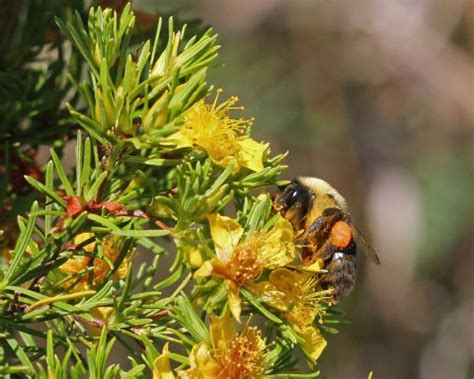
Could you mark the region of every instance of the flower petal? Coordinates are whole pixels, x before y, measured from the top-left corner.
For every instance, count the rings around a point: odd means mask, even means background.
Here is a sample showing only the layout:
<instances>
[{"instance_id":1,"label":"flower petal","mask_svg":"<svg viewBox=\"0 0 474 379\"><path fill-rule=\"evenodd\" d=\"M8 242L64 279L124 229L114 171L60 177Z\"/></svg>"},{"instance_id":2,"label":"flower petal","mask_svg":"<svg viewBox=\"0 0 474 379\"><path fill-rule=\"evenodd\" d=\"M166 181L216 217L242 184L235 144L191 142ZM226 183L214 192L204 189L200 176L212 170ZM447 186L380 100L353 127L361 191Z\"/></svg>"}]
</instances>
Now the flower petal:
<instances>
[{"instance_id":1,"label":"flower petal","mask_svg":"<svg viewBox=\"0 0 474 379\"><path fill-rule=\"evenodd\" d=\"M226 348L228 341L232 340L236 333L236 323L228 309L227 309L221 317L211 316L210 321L210 328L211 338L213 346L213 351L222 351Z\"/></svg>"},{"instance_id":2,"label":"flower petal","mask_svg":"<svg viewBox=\"0 0 474 379\"><path fill-rule=\"evenodd\" d=\"M263 258L262 261L267 269L273 269L284 266L293 261L296 257L295 247L293 241L293 230L291 225L287 220L282 217L280 217L276 224L267 232L266 242L260 250L259 255Z\"/></svg>"},{"instance_id":3,"label":"flower petal","mask_svg":"<svg viewBox=\"0 0 474 379\"><path fill-rule=\"evenodd\" d=\"M257 172L264 169L263 162L263 155L268 146L267 144L263 144L256 141L249 137L242 137L238 142L239 149L238 156L238 161L240 166L248 168L253 171Z\"/></svg>"},{"instance_id":4,"label":"flower petal","mask_svg":"<svg viewBox=\"0 0 474 379\"><path fill-rule=\"evenodd\" d=\"M327 342L322 335L318 329L312 326L301 328L300 336L304 339L304 347L313 359L317 360L325 348L327 344Z\"/></svg>"},{"instance_id":5,"label":"flower petal","mask_svg":"<svg viewBox=\"0 0 474 379\"><path fill-rule=\"evenodd\" d=\"M153 379L174 379L175 377L171 369L169 361L169 356L168 343L166 343L163 348L162 354L154 360L153 375Z\"/></svg>"},{"instance_id":6,"label":"flower petal","mask_svg":"<svg viewBox=\"0 0 474 379\"><path fill-rule=\"evenodd\" d=\"M228 300L229 308L233 316L237 322L240 322L240 316L242 307L241 306L242 301L239 295L238 288L234 289L233 290L231 285L228 294Z\"/></svg>"},{"instance_id":7,"label":"flower petal","mask_svg":"<svg viewBox=\"0 0 474 379\"><path fill-rule=\"evenodd\" d=\"M298 292L297 287L298 282L297 275L292 271L288 269L284 268L278 268L271 272L269 277L270 281L278 290L283 292L291 297L296 297Z\"/></svg>"},{"instance_id":8,"label":"flower petal","mask_svg":"<svg viewBox=\"0 0 474 379\"><path fill-rule=\"evenodd\" d=\"M249 290L255 295L259 296L263 302L267 303L268 305L281 311L287 311L289 303L288 302L287 295L283 292L278 290L274 284L268 281L264 281L262 282L254 283L250 283L245 287Z\"/></svg>"},{"instance_id":9,"label":"flower petal","mask_svg":"<svg viewBox=\"0 0 474 379\"><path fill-rule=\"evenodd\" d=\"M186 252L187 260L191 266L192 267L196 268L201 266L203 262L202 256L200 251L199 248L195 247L189 247L189 248Z\"/></svg>"},{"instance_id":10,"label":"flower petal","mask_svg":"<svg viewBox=\"0 0 474 379\"><path fill-rule=\"evenodd\" d=\"M211 237L212 237L218 258L224 262L228 262L232 256L233 251L237 245L244 232L242 226L233 219L228 217L222 216L218 214L211 214L207 216L210 226Z\"/></svg>"},{"instance_id":11,"label":"flower petal","mask_svg":"<svg viewBox=\"0 0 474 379\"><path fill-rule=\"evenodd\" d=\"M62 271L67 274L72 275L77 273L83 270L88 266L90 259L90 257L82 256L75 256L71 258L70 258L63 264L59 267L61 271Z\"/></svg>"},{"instance_id":12,"label":"flower petal","mask_svg":"<svg viewBox=\"0 0 474 379\"><path fill-rule=\"evenodd\" d=\"M190 373L190 377L194 378L207 379L218 379L219 367L218 363L213 357L207 346L203 343L199 343L198 345L194 346L191 352L190 356L190 360L191 370L187 371Z\"/></svg>"},{"instance_id":13,"label":"flower petal","mask_svg":"<svg viewBox=\"0 0 474 379\"><path fill-rule=\"evenodd\" d=\"M188 147L192 147L193 143L191 139L184 133L180 131L177 132L168 137L166 141L168 141L175 144L177 148Z\"/></svg>"},{"instance_id":14,"label":"flower petal","mask_svg":"<svg viewBox=\"0 0 474 379\"><path fill-rule=\"evenodd\" d=\"M75 245L78 245L90 239L94 238L95 235L93 233L85 232L86 233L81 233L75 236L73 240ZM93 252L95 248L97 242L93 241L83 247L83 251L84 250L88 252Z\"/></svg>"},{"instance_id":15,"label":"flower petal","mask_svg":"<svg viewBox=\"0 0 474 379\"><path fill-rule=\"evenodd\" d=\"M194 276L195 278L200 277L206 277L211 275L213 271L213 265L211 261L206 261L195 271Z\"/></svg>"}]
</instances>

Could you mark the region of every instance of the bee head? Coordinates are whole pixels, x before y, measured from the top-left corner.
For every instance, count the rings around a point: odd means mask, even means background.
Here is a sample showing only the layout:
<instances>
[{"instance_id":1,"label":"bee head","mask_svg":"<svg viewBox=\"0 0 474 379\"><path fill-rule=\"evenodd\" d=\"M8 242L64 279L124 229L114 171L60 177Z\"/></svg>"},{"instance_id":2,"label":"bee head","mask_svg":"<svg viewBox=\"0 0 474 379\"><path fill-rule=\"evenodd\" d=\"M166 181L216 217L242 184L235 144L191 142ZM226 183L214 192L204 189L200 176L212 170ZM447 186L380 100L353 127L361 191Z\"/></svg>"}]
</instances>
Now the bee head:
<instances>
[{"instance_id":1,"label":"bee head","mask_svg":"<svg viewBox=\"0 0 474 379\"><path fill-rule=\"evenodd\" d=\"M302 186L306 188L311 192L313 192L316 197L319 195L326 195L332 198L338 207L343 211L347 212L348 208L346 201L343 196L328 183L322 179L311 177L298 177L295 181L299 183Z\"/></svg>"},{"instance_id":2,"label":"bee head","mask_svg":"<svg viewBox=\"0 0 474 379\"><path fill-rule=\"evenodd\" d=\"M285 186L280 188L280 193L276 195L274 203L275 208L279 211L286 211L295 206L307 210L309 207L312 196L308 189L301 185L298 181L294 180L289 184Z\"/></svg>"},{"instance_id":3,"label":"bee head","mask_svg":"<svg viewBox=\"0 0 474 379\"><path fill-rule=\"evenodd\" d=\"M295 230L300 230L303 226L304 220L309 209L310 209L313 199L313 194L304 186L296 180L294 180L282 189L281 192L276 195L274 202L274 209L279 212L288 220L289 220Z\"/></svg>"}]
</instances>

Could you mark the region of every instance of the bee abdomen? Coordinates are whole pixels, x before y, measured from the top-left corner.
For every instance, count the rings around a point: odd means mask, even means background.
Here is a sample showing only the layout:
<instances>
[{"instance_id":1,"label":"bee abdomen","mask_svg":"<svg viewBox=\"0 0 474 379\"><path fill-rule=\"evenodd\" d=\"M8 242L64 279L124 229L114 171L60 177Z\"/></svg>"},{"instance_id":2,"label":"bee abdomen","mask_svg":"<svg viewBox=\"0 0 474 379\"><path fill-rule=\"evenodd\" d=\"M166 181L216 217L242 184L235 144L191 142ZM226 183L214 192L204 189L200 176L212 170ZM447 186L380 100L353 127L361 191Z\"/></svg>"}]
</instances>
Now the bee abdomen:
<instances>
[{"instance_id":1,"label":"bee abdomen","mask_svg":"<svg viewBox=\"0 0 474 379\"><path fill-rule=\"evenodd\" d=\"M355 284L356 278L356 259L355 255L339 252L335 252L329 264L326 268L329 271L323 277L322 281L328 288L332 288L334 291L332 296L334 303L338 303L341 299L349 294L352 290Z\"/></svg>"}]
</instances>

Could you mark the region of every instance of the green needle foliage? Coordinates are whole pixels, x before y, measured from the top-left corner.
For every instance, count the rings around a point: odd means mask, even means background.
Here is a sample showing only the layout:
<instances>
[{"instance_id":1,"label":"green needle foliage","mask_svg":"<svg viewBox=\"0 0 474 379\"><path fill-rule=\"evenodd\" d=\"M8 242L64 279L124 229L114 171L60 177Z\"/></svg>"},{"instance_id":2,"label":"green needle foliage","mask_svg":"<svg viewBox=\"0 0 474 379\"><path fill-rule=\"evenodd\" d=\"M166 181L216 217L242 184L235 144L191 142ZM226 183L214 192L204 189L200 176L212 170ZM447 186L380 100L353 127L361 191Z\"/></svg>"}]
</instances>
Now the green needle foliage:
<instances>
[{"instance_id":1,"label":"green needle foliage","mask_svg":"<svg viewBox=\"0 0 474 379\"><path fill-rule=\"evenodd\" d=\"M251 139L251 120L231 118L238 110L235 97L220 102L221 90L215 91L206 81L207 70L213 66L219 49L213 30L188 36L186 26L176 29L172 18L158 21L154 39L137 43L133 35L136 20L128 5L118 14L110 9L92 8L86 20L79 12L56 20L62 34L74 45L68 78L75 88L65 108L60 101L67 86L50 85L58 100L50 104L57 114L49 123L60 125L66 119L73 120L81 128L75 137L75 171L71 173L62 166L61 149L54 146L42 174L24 177L36 194L28 212L17 212L18 233L10 247L5 244L0 269L0 373L3 377L74 378L173 378L311 378L320 375L314 365L326 344L323 334L334 333L341 316L329 306L327 291L316 288L318 271L299 269L298 246L293 246L293 232L289 223L274 211L268 189L285 183L279 179L284 155L272 156L268 145ZM117 357L115 351L120 344L128 353L126 364ZM85 62L85 77L77 69L79 60ZM61 133L72 133L65 126Z\"/></svg>"}]
</instances>

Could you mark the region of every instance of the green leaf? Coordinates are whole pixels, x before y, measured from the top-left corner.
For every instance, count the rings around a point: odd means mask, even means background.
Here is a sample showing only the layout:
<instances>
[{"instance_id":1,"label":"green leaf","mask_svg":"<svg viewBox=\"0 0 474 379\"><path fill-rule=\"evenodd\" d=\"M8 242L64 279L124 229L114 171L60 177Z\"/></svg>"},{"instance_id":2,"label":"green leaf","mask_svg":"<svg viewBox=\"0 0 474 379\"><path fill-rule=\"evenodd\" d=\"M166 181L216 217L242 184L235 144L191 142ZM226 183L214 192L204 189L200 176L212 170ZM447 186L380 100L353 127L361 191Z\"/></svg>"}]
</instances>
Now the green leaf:
<instances>
[{"instance_id":1,"label":"green leaf","mask_svg":"<svg viewBox=\"0 0 474 379\"><path fill-rule=\"evenodd\" d=\"M25 230L21 232L16 242L15 247L13 253L13 258L11 262L7 272L0 286L0 293L9 282L11 278L14 274L19 268L21 260L26 249L31 240L32 235L36 221L36 216L30 216L27 224ZM35 201L32 205L31 212L35 212L38 208L38 203Z\"/></svg>"},{"instance_id":2,"label":"green leaf","mask_svg":"<svg viewBox=\"0 0 474 379\"><path fill-rule=\"evenodd\" d=\"M86 201L89 201L97 197L100 189L104 181L107 177L109 174L106 172L102 172L97 178L92 185L87 191L84 196Z\"/></svg>"},{"instance_id":3,"label":"green leaf","mask_svg":"<svg viewBox=\"0 0 474 379\"><path fill-rule=\"evenodd\" d=\"M52 371L55 366L54 342L53 337L53 332L50 328L47 333L47 356L48 372L48 376L53 376L53 371Z\"/></svg>"},{"instance_id":4,"label":"green leaf","mask_svg":"<svg viewBox=\"0 0 474 379\"><path fill-rule=\"evenodd\" d=\"M184 294L176 299L176 303L172 312L172 318L176 319L179 323L186 327L191 335L196 341L203 342L209 346L211 346L210 335L207 327L201 319L197 314L188 298Z\"/></svg>"},{"instance_id":5,"label":"green leaf","mask_svg":"<svg viewBox=\"0 0 474 379\"><path fill-rule=\"evenodd\" d=\"M184 265L180 265L172 274L165 279L157 283L153 288L156 290L160 290L164 288L166 288L172 285L178 281L182 276L185 271L185 267Z\"/></svg>"},{"instance_id":6,"label":"green leaf","mask_svg":"<svg viewBox=\"0 0 474 379\"><path fill-rule=\"evenodd\" d=\"M154 229L140 230L121 230L117 229L119 230L113 230L112 233L113 234L126 237L140 238L145 237L161 237L169 235L170 233L169 231L160 229L152 230Z\"/></svg>"},{"instance_id":7,"label":"green leaf","mask_svg":"<svg viewBox=\"0 0 474 379\"><path fill-rule=\"evenodd\" d=\"M67 261L67 257L61 258L56 260L50 264L41 264L41 260L42 256L38 256L40 257L35 257L33 263L29 266L34 268L30 270L27 269L13 280L12 279L11 285L19 285L35 278L40 278L44 277L51 271L56 268L57 268ZM37 262L37 266L34 262Z\"/></svg>"},{"instance_id":8,"label":"green leaf","mask_svg":"<svg viewBox=\"0 0 474 379\"><path fill-rule=\"evenodd\" d=\"M53 162L49 161L47 165L45 179L47 188L54 192L53 187ZM44 231L45 235L49 234L51 227L52 218L51 220L51 214L46 214L44 220ZM46 204L46 210L51 210L52 206L52 204L48 204L47 206Z\"/></svg>"},{"instance_id":9,"label":"green leaf","mask_svg":"<svg viewBox=\"0 0 474 379\"><path fill-rule=\"evenodd\" d=\"M8 334L6 338L5 338L7 343L14 352L19 361L26 367L28 368L29 372L34 374L36 372L35 368L33 364L24 350L21 345L17 342L15 338Z\"/></svg>"},{"instance_id":10,"label":"green leaf","mask_svg":"<svg viewBox=\"0 0 474 379\"><path fill-rule=\"evenodd\" d=\"M75 149L76 171L76 195L79 196L82 194L82 175L83 163L82 165L83 159L83 143L82 134L80 130L79 130L77 134L76 145Z\"/></svg>"},{"instance_id":11,"label":"green leaf","mask_svg":"<svg viewBox=\"0 0 474 379\"><path fill-rule=\"evenodd\" d=\"M129 157L126 161L133 163L141 163L147 165L159 167L164 166L175 166L182 162L182 160L180 159L171 159L159 158L137 157Z\"/></svg>"},{"instance_id":12,"label":"green leaf","mask_svg":"<svg viewBox=\"0 0 474 379\"><path fill-rule=\"evenodd\" d=\"M25 176L25 180L36 189L41 192L43 193L53 200L58 204L64 208L66 208L66 201L63 199L56 193L45 185L41 183L32 177L28 176Z\"/></svg>"},{"instance_id":13,"label":"green leaf","mask_svg":"<svg viewBox=\"0 0 474 379\"><path fill-rule=\"evenodd\" d=\"M56 153L53 149L50 149L50 152L56 171L63 186L67 195L69 196L73 196L74 195L74 191L71 183L68 179L66 175L63 167L61 163L59 158Z\"/></svg>"},{"instance_id":14,"label":"green leaf","mask_svg":"<svg viewBox=\"0 0 474 379\"><path fill-rule=\"evenodd\" d=\"M282 324L282 320L273 314L273 313L266 309L264 305L262 305L260 301L249 292L247 290L241 289L241 293L244 299L246 299L251 304L264 316L268 319L277 324Z\"/></svg>"},{"instance_id":15,"label":"green leaf","mask_svg":"<svg viewBox=\"0 0 474 379\"><path fill-rule=\"evenodd\" d=\"M101 126L95 121L89 117L78 112L69 104L66 105L71 115L85 130L101 144L103 145L107 143L108 139L107 135L101 130Z\"/></svg>"},{"instance_id":16,"label":"green leaf","mask_svg":"<svg viewBox=\"0 0 474 379\"><path fill-rule=\"evenodd\" d=\"M91 162L92 158L91 151L91 141L89 137L87 137L84 141L84 148L83 152L82 159L81 161L77 162L77 164L82 164L81 182L80 183L81 187L85 187L83 186L90 181L91 173Z\"/></svg>"},{"instance_id":17,"label":"green leaf","mask_svg":"<svg viewBox=\"0 0 474 379\"><path fill-rule=\"evenodd\" d=\"M88 213L90 214L87 214L87 218L99 224L104 226L112 231L116 232L120 232L120 228L109 218L100 216L92 213Z\"/></svg>"}]
</instances>

